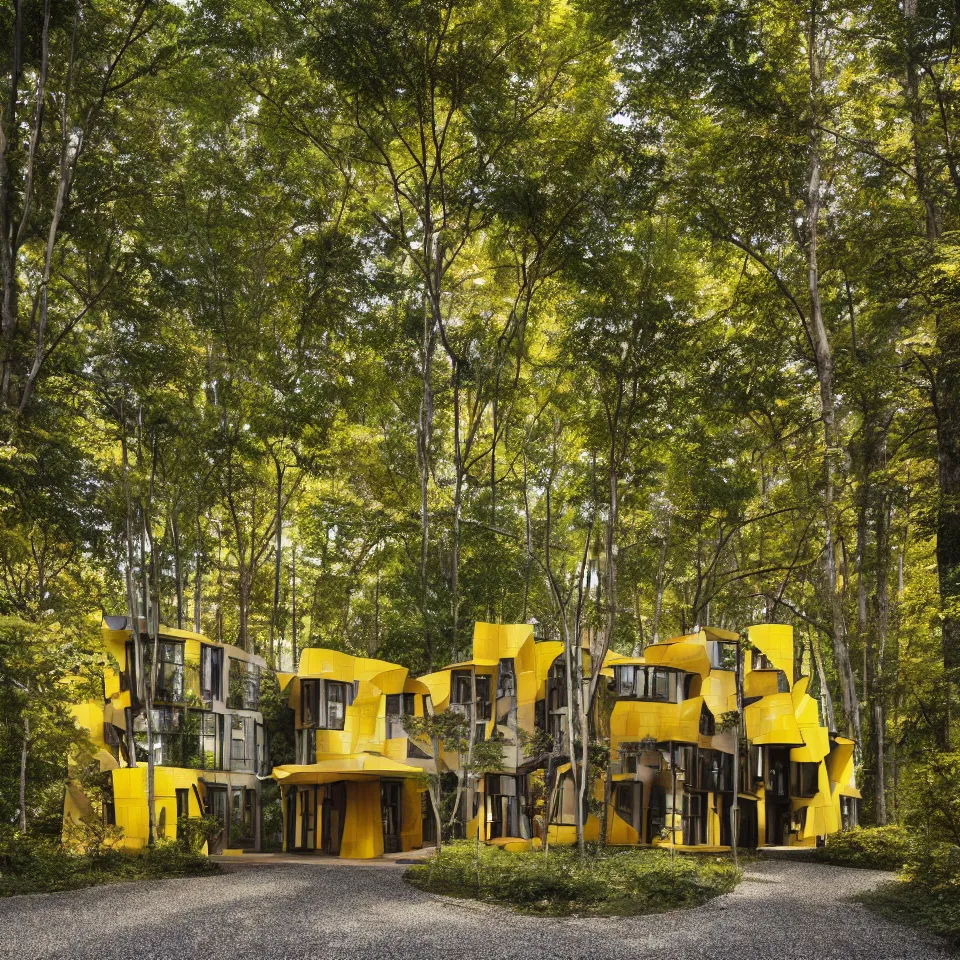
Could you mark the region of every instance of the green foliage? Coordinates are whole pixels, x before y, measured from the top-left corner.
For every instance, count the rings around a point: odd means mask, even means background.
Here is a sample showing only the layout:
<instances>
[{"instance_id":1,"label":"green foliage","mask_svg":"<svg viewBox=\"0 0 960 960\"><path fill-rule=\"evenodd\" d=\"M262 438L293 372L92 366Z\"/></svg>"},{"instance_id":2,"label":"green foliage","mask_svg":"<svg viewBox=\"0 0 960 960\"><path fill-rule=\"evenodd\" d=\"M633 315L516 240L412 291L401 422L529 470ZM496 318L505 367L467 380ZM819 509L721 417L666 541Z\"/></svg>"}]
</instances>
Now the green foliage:
<instances>
[{"instance_id":1,"label":"green foliage","mask_svg":"<svg viewBox=\"0 0 960 960\"><path fill-rule=\"evenodd\" d=\"M206 815L201 817L180 817L177 821L177 831L176 840L185 851L194 856L199 856L204 853L204 844L216 839L223 831L223 824L215 817Z\"/></svg>"},{"instance_id":2,"label":"green foliage","mask_svg":"<svg viewBox=\"0 0 960 960\"><path fill-rule=\"evenodd\" d=\"M887 827L859 828L830 835L825 846L812 851L810 855L817 861L842 866L892 871L900 869L910 859L914 844L907 830L899 826L885 826Z\"/></svg>"},{"instance_id":3,"label":"green foliage","mask_svg":"<svg viewBox=\"0 0 960 960\"><path fill-rule=\"evenodd\" d=\"M671 856L652 850L606 848L581 860L574 849L553 849L548 857L536 852L512 853L483 845L478 856L473 843L457 843L444 849L438 858L408 868L405 878L414 885L434 893L494 902L511 906L523 912L560 916L571 915L642 915L682 907L694 907L735 888L741 875L727 860Z\"/></svg>"},{"instance_id":4,"label":"green foliage","mask_svg":"<svg viewBox=\"0 0 960 960\"><path fill-rule=\"evenodd\" d=\"M947 938L956 946L960 946L960 847L954 844L923 841L914 844L898 880L862 895L859 899L872 909L896 921L921 927Z\"/></svg>"},{"instance_id":5,"label":"green foliage","mask_svg":"<svg viewBox=\"0 0 960 960\"><path fill-rule=\"evenodd\" d=\"M175 841L162 841L150 850L139 853L128 853L118 850L114 842L87 853L74 852L49 839L20 834L7 828L0 835L0 896L76 889L103 883L182 876L208 875L219 872L219 867L205 857L197 855Z\"/></svg>"}]
</instances>

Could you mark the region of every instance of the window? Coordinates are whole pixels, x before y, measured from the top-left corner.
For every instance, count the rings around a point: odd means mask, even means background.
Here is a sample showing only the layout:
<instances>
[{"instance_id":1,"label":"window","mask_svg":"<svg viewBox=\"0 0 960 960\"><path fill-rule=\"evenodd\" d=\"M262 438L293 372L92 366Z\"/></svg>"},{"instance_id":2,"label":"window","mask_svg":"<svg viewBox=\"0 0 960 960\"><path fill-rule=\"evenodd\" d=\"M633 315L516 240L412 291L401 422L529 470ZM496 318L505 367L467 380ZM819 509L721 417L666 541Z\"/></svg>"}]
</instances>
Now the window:
<instances>
[{"instance_id":1,"label":"window","mask_svg":"<svg viewBox=\"0 0 960 960\"><path fill-rule=\"evenodd\" d=\"M516 694L516 678L514 662L512 658L504 658L500 660L498 674L497 697L514 697Z\"/></svg>"},{"instance_id":2,"label":"window","mask_svg":"<svg viewBox=\"0 0 960 960\"><path fill-rule=\"evenodd\" d=\"M634 697L638 695L636 688L637 667L630 665L624 665L615 668L616 686L616 692L618 697ZM640 670L641 676L644 671ZM642 695L642 688L639 695Z\"/></svg>"},{"instance_id":3,"label":"window","mask_svg":"<svg viewBox=\"0 0 960 960\"><path fill-rule=\"evenodd\" d=\"M551 667L548 676L546 686L547 712L550 713L567 707L566 673L564 663L558 659Z\"/></svg>"},{"instance_id":4,"label":"window","mask_svg":"<svg viewBox=\"0 0 960 960\"><path fill-rule=\"evenodd\" d=\"M654 668L647 671L647 699L653 700L670 701L670 671L660 668Z\"/></svg>"},{"instance_id":5,"label":"window","mask_svg":"<svg viewBox=\"0 0 960 960\"><path fill-rule=\"evenodd\" d=\"M622 665L615 668L615 680L616 696L626 698L668 702L673 700L676 692L676 671L658 667L646 667L630 665Z\"/></svg>"},{"instance_id":6,"label":"window","mask_svg":"<svg viewBox=\"0 0 960 960\"><path fill-rule=\"evenodd\" d=\"M346 688L348 684L326 681L324 685L324 689L326 704L325 714L326 718L325 728L343 731L345 722L345 709L347 698Z\"/></svg>"},{"instance_id":7,"label":"window","mask_svg":"<svg viewBox=\"0 0 960 960\"><path fill-rule=\"evenodd\" d=\"M682 836L684 845L698 845L706 842L706 819L704 815L705 797L701 794L684 792L682 799Z\"/></svg>"},{"instance_id":8,"label":"window","mask_svg":"<svg viewBox=\"0 0 960 960\"><path fill-rule=\"evenodd\" d=\"M648 842L661 836L666 826L666 794L664 788L655 784L651 786L650 803L648 810Z\"/></svg>"},{"instance_id":9,"label":"window","mask_svg":"<svg viewBox=\"0 0 960 960\"><path fill-rule=\"evenodd\" d=\"M196 763L190 765L203 769L217 769L222 768L222 756L218 748L222 740L222 716L210 711L190 710L188 714L188 724L191 728L195 728L195 741L197 748Z\"/></svg>"},{"instance_id":10,"label":"window","mask_svg":"<svg viewBox=\"0 0 960 960\"><path fill-rule=\"evenodd\" d=\"M212 700L222 700L223 649L205 644L201 644L200 671L200 689L201 697L208 705L212 705Z\"/></svg>"},{"instance_id":11,"label":"window","mask_svg":"<svg viewBox=\"0 0 960 960\"><path fill-rule=\"evenodd\" d=\"M773 669L773 665L767 656L755 648L752 652L752 670L764 670Z\"/></svg>"},{"instance_id":12,"label":"window","mask_svg":"<svg viewBox=\"0 0 960 960\"><path fill-rule=\"evenodd\" d=\"M320 680L302 680L300 686L300 698L301 726L316 726L319 716L318 712Z\"/></svg>"},{"instance_id":13,"label":"window","mask_svg":"<svg viewBox=\"0 0 960 960\"><path fill-rule=\"evenodd\" d=\"M784 671L778 669L777 673L778 689L778 693L790 693L790 684Z\"/></svg>"},{"instance_id":14,"label":"window","mask_svg":"<svg viewBox=\"0 0 960 960\"><path fill-rule=\"evenodd\" d=\"M490 677L477 675L473 681L470 671L453 671L451 679L451 704L460 707L459 712L466 716L471 703L472 688L475 683L476 695L476 706L477 720L489 720L491 716L490 689Z\"/></svg>"},{"instance_id":15,"label":"window","mask_svg":"<svg viewBox=\"0 0 960 960\"><path fill-rule=\"evenodd\" d=\"M788 749L768 748L768 754L765 766L765 784L767 791L776 797L786 798L789 794L789 770Z\"/></svg>"},{"instance_id":16,"label":"window","mask_svg":"<svg viewBox=\"0 0 960 960\"><path fill-rule=\"evenodd\" d=\"M642 748L639 742L621 742L619 746L619 754L620 772L635 774L637 771L640 753Z\"/></svg>"},{"instance_id":17,"label":"window","mask_svg":"<svg viewBox=\"0 0 960 960\"><path fill-rule=\"evenodd\" d=\"M734 641L715 641L713 645L711 661L712 668L719 670L735 671L737 667L738 643Z\"/></svg>"},{"instance_id":18,"label":"window","mask_svg":"<svg viewBox=\"0 0 960 960\"><path fill-rule=\"evenodd\" d=\"M102 816L104 824L111 826L116 824L115 806L112 773L109 771L101 775Z\"/></svg>"},{"instance_id":19,"label":"window","mask_svg":"<svg viewBox=\"0 0 960 960\"><path fill-rule=\"evenodd\" d=\"M231 724L231 745L230 749L231 769L237 771L255 772L256 754L256 746L255 721L253 717L247 717L237 714L233 714Z\"/></svg>"},{"instance_id":20,"label":"window","mask_svg":"<svg viewBox=\"0 0 960 960\"><path fill-rule=\"evenodd\" d=\"M811 798L815 796L818 790L819 770L819 763L805 762L791 762L790 766L791 788L791 796L805 798Z\"/></svg>"},{"instance_id":21,"label":"window","mask_svg":"<svg viewBox=\"0 0 960 960\"><path fill-rule=\"evenodd\" d=\"M175 703L182 702L184 698L184 643L160 640L157 645L157 663L154 701L158 703ZM153 642L148 640L143 645L144 672L146 677L150 678L150 666L153 654Z\"/></svg>"},{"instance_id":22,"label":"window","mask_svg":"<svg viewBox=\"0 0 960 960\"><path fill-rule=\"evenodd\" d=\"M176 801L177 817L178 821L189 817L189 798L190 792L188 788L177 788L175 791Z\"/></svg>"},{"instance_id":23,"label":"window","mask_svg":"<svg viewBox=\"0 0 960 960\"><path fill-rule=\"evenodd\" d=\"M403 726L403 717L415 716L415 695L411 693L386 695L386 735L388 739L408 736Z\"/></svg>"},{"instance_id":24,"label":"window","mask_svg":"<svg viewBox=\"0 0 960 960\"><path fill-rule=\"evenodd\" d=\"M317 759L316 752L316 730L312 727L307 727L296 731L296 748L297 756L296 763L303 765L308 765L316 763Z\"/></svg>"},{"instance_id":25,"label":"window","mask_svg":"<svg viewBox=\"0 0 960 960\"><path fill-rule=\"evenodd\" d=\"M568 775L564 775L557 785L553 811L550 823L554 824L573 825L576 821L576 810L577 794L574 788L573 779Z\"/></svg>"},{"instance_id":26,"label":"window","mask_svg":"<svg viewBox=\"0 0 960 960\"><path fill-rule=\"evenodd\" d=\"M334 681L301 680L300 698L301 726L340 730L344 729L345 717L345 708L353 702L354 688L352 684Z\"/></svg>"},{"instance_id":27,"label":"window","mask_svg":"<svg viewBox=\"0 0 960 960\"><path fill-rule=\"evenodd\" d=\"M633 781L627 781L615 784L614 799L614 809L621 818L631 825L635 823L635 816L640 810L635 808L635 791L640 807L642 807L642 785Z\"/></svg>"},{"instance_id":28,"label":"window","mask_svg":"<svg viewBox=\"0 0 960 960\"><path fill-rule=\"evenodd\" d=\"M714 736L716 733L716 724L715 717L706 705L704 704L701 710L699 729L699 733L704 736Z\"/></svg>"},{"instance_id":29,"label":"window","mask_svg":"<svg viewBox=\"0 0 960 960\"><path fill-rule=\"evenodd\" d=\"M259 705L260 683L260 669L258 665L234 658L230 658L229 665L229 684L227 706L234 709L257 710Z\"/></svg>"}]
</instances>

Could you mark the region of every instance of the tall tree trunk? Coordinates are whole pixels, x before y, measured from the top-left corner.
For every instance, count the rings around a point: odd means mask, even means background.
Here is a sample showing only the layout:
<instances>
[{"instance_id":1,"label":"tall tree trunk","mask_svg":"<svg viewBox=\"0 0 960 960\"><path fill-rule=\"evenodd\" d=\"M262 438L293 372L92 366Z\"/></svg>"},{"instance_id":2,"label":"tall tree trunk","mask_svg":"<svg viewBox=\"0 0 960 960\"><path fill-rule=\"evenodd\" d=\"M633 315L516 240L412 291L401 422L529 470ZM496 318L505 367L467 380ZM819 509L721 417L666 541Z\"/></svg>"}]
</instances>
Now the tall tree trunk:
<instances>
[{"instance_id":1,"label":"tall tree trunk","mask_svg":"<svg viewBox=\"0 0 960 960\"><path fill-rule=\"evenodd\" d=\"M27 829L26 789L27 779L27 767L31 734L29 714L30 682L28 679L25 690L26 702L23 714L23 734L20 759L19 780L19 820L21 833L26 833Z\"/></svg>"},{"instance_id":2,"label":"tall tree trunk","mask_svg":"<svg viewBox=\"0 0 960 960\"><path fill-rule=\"evenodd\" d=\"M834 493L836 445L834 380L833 361L828 333L824 322L820 294L818 256L818 239L820 208L822 135L819 112L822 93L823 76L817 8L815 1L811 9L807 42L810 85L810 122L809 137L810 167L806 206L808 284L810 304L810 332L814 348L820 391L824 444L824 490L825 556L835 662L840 682L842 701L849 731L858 743L862 743L860 709L854 672L851 663L837 575L836 558Z\"/></svg>"},{"instance_id":3,"label":"tall tree trunk","mask_svg":"<svg viewBox=\"0 0 960 960\"><path fill-rule=\"evenodd\" d=\"M194 632L201 633L202 576L203 562L203 543L199 510L197 516L197 540L194 595L193 614Z\"/></svg>"},{"instance_id":4,"label":"tall tree trunk","mask_svg":"<svg viewBox=\"0 0 960 960\"><path fill-rule=\"evenodd\" d=\"M953 311L936 314L936 368L932 390L936 426L939 497L937 507L937 556L943 660L945 671L945 716L941 746L949 750L952 742L951 717L954 685L960 681L960 322ZM941 230L939 213L928 186L928 173L923 151L924 133L924 112L920 97L920 78L923 68L919 56L920 42L917 33L917 0L905 0L902 11L907 22L906 36L904 93L910 118L917 193L924 206L927 239L934 245L939 241Z\"/></svg>"}]
</instances>

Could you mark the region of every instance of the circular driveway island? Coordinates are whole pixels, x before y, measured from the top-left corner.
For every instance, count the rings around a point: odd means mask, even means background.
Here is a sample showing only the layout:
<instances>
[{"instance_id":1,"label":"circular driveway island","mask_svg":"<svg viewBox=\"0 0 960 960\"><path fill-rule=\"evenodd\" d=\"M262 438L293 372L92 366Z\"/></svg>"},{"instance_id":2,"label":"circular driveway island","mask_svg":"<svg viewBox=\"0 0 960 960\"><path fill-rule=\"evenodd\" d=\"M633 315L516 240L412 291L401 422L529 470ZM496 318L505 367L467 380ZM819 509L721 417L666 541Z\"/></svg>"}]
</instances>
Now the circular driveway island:
<instances>
[{"instance_id":1,"label":"circular driveway island","mask_svg":"<svg viewBox=\"0 0 960 960\"><path fill-rule=\"evenodd\" d=\"M394 863L359 865L327 860L290 862L289 857L272 863L256 862L232 864L219 876L104 886L62 893L0 899L0 958L86 960L216 960L318 958L541 958L709 958L715 960L786 960L790 958L889 960L955 957L941 941L882 920L848 897L888 879L886 874L777 860L749 864L739 889L698 909L645 917L564 919L518 915L506 909L427 895L402 882L403 866Z\"/></svg>"}]
</instances>

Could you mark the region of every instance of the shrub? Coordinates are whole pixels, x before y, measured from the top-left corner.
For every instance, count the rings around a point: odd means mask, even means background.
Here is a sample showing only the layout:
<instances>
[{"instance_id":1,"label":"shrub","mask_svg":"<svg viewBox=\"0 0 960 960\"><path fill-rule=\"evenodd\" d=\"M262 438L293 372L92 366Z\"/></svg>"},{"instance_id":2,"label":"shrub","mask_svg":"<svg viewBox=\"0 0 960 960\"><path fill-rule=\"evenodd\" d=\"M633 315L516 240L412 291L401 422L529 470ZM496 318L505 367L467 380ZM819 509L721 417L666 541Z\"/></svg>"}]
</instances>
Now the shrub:
<instances>
[{"instance_id":1,"label":"shrub","mask_svg":"<svg viewBox=\"0 0 960 960\"><path fill-rule=\"evenodd\" d=\"M53 839L33 836L7 829L0 832L0 896L38 892L54 892L119 881L208 874L218 872L219 867L204 857L198 856L177 841L161 841L154 848L136 853L123 852L112 845L102 845L93 852L83 852L77 847L65 847Z\"/></svg>"},{"instance_id":2,"label":"shrub","mask_svg":"<svg viewBox=\"0 0 960 960\"><path fill-rule=\"evenodd\" d=\"M859 828L830 835L824 847L811 851L811 855L820 862L843 866L893 871L901 868L907 861L911 853L912 846L909 833L902 826L892 825L883 827Z\"/></svg>"},{"instance_id":3,"label":"shrub","mask_svg":"<svg viewBox=\"0 0 960 960\"><path fill-rule=\"evenodd\" d=\"M625 915L653 913L678 907L694 906L733 889L741 876L728 860L680 857L674 860L664 851L606 848L581 860L575 850L555 849L548 858L538 852L511 853L483 846L477 856L474 844L467 841L445 848L439 857L411 867L405 876L412 884L428 891L512 905L520 911L558 915L572 914Z\"/></svg>"}]
</instances>

